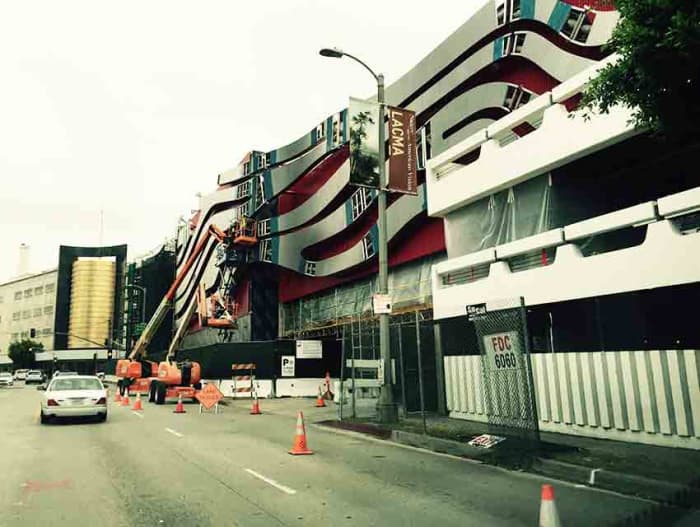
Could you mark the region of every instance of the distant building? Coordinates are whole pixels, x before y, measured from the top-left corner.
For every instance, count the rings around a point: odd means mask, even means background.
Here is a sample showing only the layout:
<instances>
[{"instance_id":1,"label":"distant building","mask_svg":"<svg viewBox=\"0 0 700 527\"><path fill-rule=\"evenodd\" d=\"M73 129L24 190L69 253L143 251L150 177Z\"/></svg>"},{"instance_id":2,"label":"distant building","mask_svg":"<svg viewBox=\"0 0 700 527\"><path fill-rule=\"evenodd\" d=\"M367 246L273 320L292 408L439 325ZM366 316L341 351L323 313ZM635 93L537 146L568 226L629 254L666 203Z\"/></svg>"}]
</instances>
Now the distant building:
<instances>
[{"instance_id":1,"label":"distant building","mask_svg":"<svg viewBox=\"0 0 700 527\"><path fill-rule=\"evenodd\" d=\"M53 350L53 342L54 320L57 289L57 269L52 269L38 273L21 276L0 284L0 355L7 355L10 343L30 338L31 330L36 330L34 340L43 344L45 350Z\"/></svg>"}]
</instances>

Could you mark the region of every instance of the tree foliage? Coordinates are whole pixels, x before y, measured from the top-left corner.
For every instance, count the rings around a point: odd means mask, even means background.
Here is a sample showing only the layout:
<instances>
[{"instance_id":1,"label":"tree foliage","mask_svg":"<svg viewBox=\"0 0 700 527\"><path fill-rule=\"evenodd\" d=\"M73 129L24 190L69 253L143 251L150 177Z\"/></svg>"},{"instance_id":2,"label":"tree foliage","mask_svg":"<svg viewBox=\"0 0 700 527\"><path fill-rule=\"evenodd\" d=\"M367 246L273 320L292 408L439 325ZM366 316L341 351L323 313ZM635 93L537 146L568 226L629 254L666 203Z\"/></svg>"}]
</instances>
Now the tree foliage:
<instances>
[{"instance_id":1,"label":"tree foliage","mask_svg":"<svg viewBox=\"0 0 700 527\"><path fill-rule=\"evenodd\" d=\"M582 100L583 106L589 110L595 108L606 114L613 105L622 104L633 109L634 124L673 139L689 139L700 137L700 2L696 0L616 0L615 4L621 15L621 19L615 29L608 49L619 55L620 60L603 68L600 75L592 80Z\"/></svg>"},{"instance_id":2,"label":"tree foliage","mask_svg":"<svg viewBox=\"0 0 700 527\"><path fill-rule=\"evenodd\" d=\"M8 356L13 362L14 369L26 369L34 367L35 361L35 353L38 352L43 351L43 344L29 339L26 339L21 341L10 343L8 350Z\"/></svg>"}]
</instances>

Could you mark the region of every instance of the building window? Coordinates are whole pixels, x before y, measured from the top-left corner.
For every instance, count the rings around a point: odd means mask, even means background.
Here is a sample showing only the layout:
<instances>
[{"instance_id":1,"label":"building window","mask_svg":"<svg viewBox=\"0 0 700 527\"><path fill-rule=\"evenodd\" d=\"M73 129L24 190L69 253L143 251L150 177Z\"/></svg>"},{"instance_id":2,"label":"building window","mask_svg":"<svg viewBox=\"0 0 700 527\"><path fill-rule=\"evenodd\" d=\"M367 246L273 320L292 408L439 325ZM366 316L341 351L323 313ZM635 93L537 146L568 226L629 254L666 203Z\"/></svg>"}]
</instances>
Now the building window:
<instances>
[{"instance_id":1,"label":"building window","mask_svg":"<svg viewBox=\"0 0 700 527\"><path fill-rule=\"evenodd\" d=\"M363 258L366 260L374 256L375 252L373 241L369 233L362 239L362 244Z\"/></svg>"},{"instance_id":2,"label":"building window","mask_svg":"<svg viewBox=\"0 0 700 527\"><path fill-rule=\"evenodd\" d=\"M506 19L505 18L505 13L506 9L505 4L505 0L499 0L496 5L496 10L497 26L501 26L501 25L505 24Z\"/></svg>"},{"instance_id":3,"label":"building window","mask_svg":"<svg viewBox=\"0 0 700 527\"><path fill-rule=\"evenodd\" d=\"M45 288L45 292L48 294L49 293L53 293L54 291L54 284L46 284Z\"/></svg>"},{"instance_id":4,"label":"building window","mask_svg":"<svg viewBox=\"0 0 700 527\"><path fill-rule=\"evenodd\" d=\"M45 315L49 315L53 313L53 306L45 306L43 309L44 316Z\"/></svg>"},{"instance_id":5,"label":"building window","mask_svg":"<svg viewBox=\"0 0 700 527\"><path fill-rule=\"evenodd\" d=\"M29 319L31 316L31 311L29 310L24 310L26 311L22 311L22 319Z\"/></svg>"},{"instance_id":6,"label":"building window","mask_svg":"<svg viewBox=\"0 0 700 527\"><path fill-rule=\"evenodd\" d=\"M33 296L33 291L30 287L29 289L24 290L24 298L29 298Z\"/></svg>"},{"instance_id":7,"label":"building window","mask_svg":"<svg viewBox=\"0 0 700 527\"><path fill-rule=\"evenodd\" d=\"M17 300L21 300L22 298L22 293L21 291L17 291L16 293L15 291L14 299Z\"/></svg>"},{"instance_id":8,"label":"building window","mask_svg":"<svg viewBox=\"0 0 700 527\"><path fill-rule=\"evenodd\" d=\"M265 154L264 159L264 167L266 168L271 165L271 162L272 156L269 152Z\"/></svg>"},{"instance_id":9,"label":"building window","mask_svg":"<svg viewBox=\"0 0 700 527\"><path fill-rule=\"evenodd\" d=\"M305 264L304 274L308 276L315 276L316 274L316 262L307 261Z\"/></svg>"},{"instance_id":10,"label":"building window","mask_svg":"<svg viewBox=\"0 0 700 527\"><path fill-rule=\"evenodd\" d=\"M562 34L571 40L581 43L585 43L586 42L592 26L594 17L594 14L590 12L572 7L570 10L569 15L561 30L561 34Z\"/></svg>"},{"instance_id":11,"label":"building window","mask_svg":"<svg viewBox=\"0 0 700 527\"><path fill-rule=\"evenodd\" d=\"M316 127L316 143L324 138L325 138L325 131L326 125L325 121L324 121Z\"/></svg>"},{"instance_id":12,"label":"building window","mask_svg":"<svg viewBox=\"0 0 700 527\"><path fill-rule=\"evenodd\" d=\"M259 220L257 224L257 233L258 237L261 237L266 236L270 234L270 221L269 219L265 219L263 220Z\"/></svg>"},{"instance_id":13,"label":"building window","mask_svg":"<svg viewBox=\"0 0 700 527\"><path fill-rule=\"evenodd\" d=\"M42 295L44 291L44 290L43 286L39 286L34 288L34 295Z\"/></svg>"},{"instance_id":14,"label":"building window","mask_svg":"<svg viewBox=\"0 0 700 527\"><path fill-rule=\"evenodd\" d=\"M259 260L265 262L272 262L272 248L270 239L264 239L260 241L259 248Z\"/></svg>"},{"instance_id":15,"label":"building window","mask_svg":"<svg viewBox=\"0 0 700 527\"><path fill-rule=\"evenodd\" d=\"M33 316L35 317L43 315L42 314L42 308L40 307L38 308L34 308L33 312Z\"/></svg>"},{"instance_id":16,"label":"building window","mask_svg":"<svg viewBox=\"0 0 700 527\"><path fill-rule=\"evenodd\" d=\"M249 197L251 193L252 179L242 183L236 186L235 198L238 199Z\"/></svg>"},{"instance_id":17,"label":"building window","mask_svg":"<svg viewBox=\"0 0 700 527\"><path fill-rule=\"evenodd\" d=\"M496 0L496 12L497 26L501 26L507 23L512 22L521 18L521 0Z\"/></svg>"},{"instance_id":18,"label":"building window","mask_svg":"<svg viewBox=\"0 0 700 527\"><path fill-rule=\"evenodd\" d=\"M372 193L370 189L365 187L361 187L351 196L352 216L353 221L357 219L367 208L371 202L372 198Z\"/></svg>"},{"instance_id":19,"label":"building window","mask_svg":"<svg viewBox=\"0 0 700 527\"><path fill-rule=\"evenodd\" d=\"M250 163L251 162L247 161L243 164L243 175L248 175L250 172Z\"/></svg>"},{"instance_id":20,"label":"building window","mask_svg":"<svg viewBox=\"0 0 700 527\"><path fill-rule=\"evenodd\" d=\"M19 311L15 312L13 312L12 319L14 321L19 321L21 316L21 312Z\"/></svg>"},{"instance_id":21,"label":"building window","mask_svg":"<svg viewBox=\"0 0 700 527\"><path fill-rule=\"evenodd\" d=\"M505 36L502 42L502 56L506 56L512 54L521 54L523 46L525 41L526 33L522 32L517 32Z\"/></svg>"},{"instance_id":22,"label":"building window","mask_svg":"<svg viewBox=\"0 0 700 527\"><path fill-rule=\"evenodd\" d=\"M531 100L533 94L530 92L519 86L509 85L506 91L503 106L512 111L527 103Z\"/></svg>"},{"instance_id":23,"label":"building window","mask_svg":"<svg viewBox=\"0 0 700 527\"><path fill-rule=\"evenodd\" d=\"M520 19L521 15L521 0L511 0L511 21L512 21Z\"/></svg>"}]
</instances>

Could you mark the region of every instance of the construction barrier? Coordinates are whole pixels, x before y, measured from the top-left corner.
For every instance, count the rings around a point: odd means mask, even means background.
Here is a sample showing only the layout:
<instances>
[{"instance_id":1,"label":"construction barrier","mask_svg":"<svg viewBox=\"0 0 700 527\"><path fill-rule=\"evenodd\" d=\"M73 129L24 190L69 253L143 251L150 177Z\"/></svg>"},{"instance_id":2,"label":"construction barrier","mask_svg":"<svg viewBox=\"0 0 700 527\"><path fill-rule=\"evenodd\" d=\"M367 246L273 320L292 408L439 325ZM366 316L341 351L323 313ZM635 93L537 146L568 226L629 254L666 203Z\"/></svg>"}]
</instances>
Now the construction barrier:
<instances>
[{"instance_id":1,"label":"construction barrier","mask_svg":"<svg viewBox=\"0 0 700 527\"><path fill-rule=\"evenodd\" d=\"M234 373L232 378L233 384L231 391L234 397L238 394L249 394L251 398L255 389L255 371L256 367L255 363L241 363L237 364L233 363L231 368Z\"/></svg>"}]
</instances>

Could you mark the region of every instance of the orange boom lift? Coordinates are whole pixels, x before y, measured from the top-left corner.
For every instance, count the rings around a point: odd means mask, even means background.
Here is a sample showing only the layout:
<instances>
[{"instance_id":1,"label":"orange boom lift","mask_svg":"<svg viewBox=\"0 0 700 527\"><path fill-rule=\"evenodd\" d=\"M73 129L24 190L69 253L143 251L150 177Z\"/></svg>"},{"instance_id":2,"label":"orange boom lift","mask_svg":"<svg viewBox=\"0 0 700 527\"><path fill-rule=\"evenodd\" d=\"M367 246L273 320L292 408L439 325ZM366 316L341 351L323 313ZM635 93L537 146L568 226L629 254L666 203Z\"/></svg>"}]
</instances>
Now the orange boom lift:
<instances>
[{"instance_id":1,"label":"orange boom lift","mask_svg":"<svg viewBox=\"0 0 700 527\"><path fill-rule=\"evenodd\" d=\"M201 388L201 369L199 363L186 361L177 364L174 360L176 345L171 344L165 361L159 364L146 360L147 348L168 312L173 306L176 293L178 288L199 256L205 249L210 238L214 237L219 243L224 244L226 240L226 234L214 225L210 225L179 273L146 326L128 357L117 362L116 373L120 379L118 383L120 392L128 391L149 394L149 401L162 404L170 397L194 398L196 391ZM235 322L231 319L224 322L219 321L211 326L233 328ZM188 308L188 314L183 321L184 327L188 324L193 311ZM178 336L182 337L182 332L178 330Z\"/></svg>"}]
</instances>

